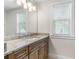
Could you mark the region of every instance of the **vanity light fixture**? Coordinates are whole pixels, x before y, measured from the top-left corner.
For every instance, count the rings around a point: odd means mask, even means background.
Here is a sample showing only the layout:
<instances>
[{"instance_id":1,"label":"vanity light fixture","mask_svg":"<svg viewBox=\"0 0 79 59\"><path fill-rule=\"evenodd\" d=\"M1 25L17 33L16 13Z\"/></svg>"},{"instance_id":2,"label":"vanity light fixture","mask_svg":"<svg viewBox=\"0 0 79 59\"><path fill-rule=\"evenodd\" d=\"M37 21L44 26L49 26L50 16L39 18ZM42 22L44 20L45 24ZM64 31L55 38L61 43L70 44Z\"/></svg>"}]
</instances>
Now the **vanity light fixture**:
<instances>
[{"instance_id":1,"label":"vanity light fixture","mask_svg":"<svg viewBox=\"0 0 79 59\"><path fill-rule=\"evenodd\" d=\"M25 3L23 7L25 8L23 9L27 9L27 4Z\"/></svg>"},{"instance_id":2,"label":"vanity light fixture","mask_svg":"<svg viewBox=\"0 0 79 59\"><path fill-rule=\"evenodd\" d=\"M20 1L24 4L26 4L26 0L22 0Z\"/></svg>"},{"instance_id":3,"label":"vanity light fixture","mask_svg":"<svg viewBox=\"0 0 79 59\"><path fill-rule=\"evenodd\" d=\"M27 4L29 8L32 7L32 3L31 2L27 2Z\"/></svg>"},{"instance_id":4,"label":"vanity light fixture","mask_svg":"<svg viewBox=\"0 0 79 59\"><path fill-rule=\"evenodd\" d=\"M29 12L32 12L33 10L31 6L29 9Z\"/></svg>"},{"instance_id":5,"label":"vanity light fixture","mask_svg":"<svg viewBox=\"0 0 79 59\"><path fill-rule=\"evenodd\" d=\"M19 6L21 6L22 5L21 0L17 0L18 7Z\"/></svg>"},{"instance_id":6,"label":"vanity light fixture","mask_svg":"<svg viewBox=\"0 0 79 59\"><path fill-rule=\"evenodd\" d=\"M34 6L32 7L33 11L36 11L36 7Z\"/></svg>"}]
</instances>

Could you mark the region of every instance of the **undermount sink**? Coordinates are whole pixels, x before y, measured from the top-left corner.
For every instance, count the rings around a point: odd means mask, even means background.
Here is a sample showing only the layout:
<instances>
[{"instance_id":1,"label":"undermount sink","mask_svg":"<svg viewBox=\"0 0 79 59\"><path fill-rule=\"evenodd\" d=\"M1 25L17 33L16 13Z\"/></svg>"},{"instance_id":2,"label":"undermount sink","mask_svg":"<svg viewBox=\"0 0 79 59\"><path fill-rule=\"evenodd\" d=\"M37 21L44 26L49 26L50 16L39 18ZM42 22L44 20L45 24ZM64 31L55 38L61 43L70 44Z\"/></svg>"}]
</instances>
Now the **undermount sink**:
<instances>
[{"instance_id":1,"label":"undermount sink","mask_svg":"<svg viewBox=\"0 0 79 59\"><path fill-rule=\"evenodd\" d=\"M21 39L17 39L15 40L5 41L7 50L8 48L11 49L15 48L16 47L18 43L22 41ZM4 47L4 49L5 49L5 48Z\"/></svg>"}]
</instances>

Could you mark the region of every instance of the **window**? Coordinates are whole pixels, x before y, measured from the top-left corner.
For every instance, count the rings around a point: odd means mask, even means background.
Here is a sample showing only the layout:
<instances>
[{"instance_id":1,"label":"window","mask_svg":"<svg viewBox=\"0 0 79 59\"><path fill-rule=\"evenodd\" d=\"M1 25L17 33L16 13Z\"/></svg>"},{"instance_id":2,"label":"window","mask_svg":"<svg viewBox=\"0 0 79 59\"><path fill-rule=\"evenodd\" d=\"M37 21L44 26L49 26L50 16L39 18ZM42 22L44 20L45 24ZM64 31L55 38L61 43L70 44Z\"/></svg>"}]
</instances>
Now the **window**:
<instances>
[{"instance_id":1,"label":"window","mask_svg":"<svg viewBox=\"0 0 79 59\"><path fill-rule=\"evenodd\" d=\"M17 33L25 33L26 31L26 26L25 15L21 13L18 13L17 16Z\"/></svg>"},{"instance_id":2,"label":"window","mask_svg":"<svg viewBox=\"0 0 79 59\"><path fill-rule=\"evenodd\" d=\"M50 18L50 35L53 35L53 36L60 36L61 38L62 36L70 36L71 37L74 36L74 27L73 24L75 23L73 22L74 18L73 18L74 17L72 14L74 12L72 11L72 7L73 7L71 2L68 2L68 3L59 3L59 4L56 4L54 5L50 8L50 12L49 13L50 13L49 19ZM72 17L73 16L73 17Z\"/></svg>"},{"instance_id":3,"label":"window","mask_svg":"<svg viewBox=\"0 0 79 59\"><path fill-rule=\"evenodd\" d=\"M54 23L54 34L59 34L63 35L61 34L68 35L70 31L69 26L69 21L65 20L55 20Z\"/></svg>"}]
</instances>

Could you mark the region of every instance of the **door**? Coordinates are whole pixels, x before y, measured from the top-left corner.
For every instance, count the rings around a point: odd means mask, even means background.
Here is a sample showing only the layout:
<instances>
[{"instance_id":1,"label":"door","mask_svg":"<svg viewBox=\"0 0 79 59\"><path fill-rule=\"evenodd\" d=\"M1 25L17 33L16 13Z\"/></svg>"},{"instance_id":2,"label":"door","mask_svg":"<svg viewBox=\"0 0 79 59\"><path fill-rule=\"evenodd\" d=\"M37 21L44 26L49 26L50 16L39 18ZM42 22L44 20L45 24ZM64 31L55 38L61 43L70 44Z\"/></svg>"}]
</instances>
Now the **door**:
<instances>
[{"instance_id":1,"label":"door","mask_svg":"<svg viewBox=\"0 0 79 59\"><path fill-rule=\"evenodd\" d=\"M44 47L44 55L45 59L49 58L48 57L48 44L46 43Z\"/></svg>"},{"instance_id":2,"label":"door","mask_svg":"<svg viewBox=\"0 0 79 59\"><path fill-rule=\"evenodd\" d=\"M39 59L44 59L44 47L41 47L39 50Z\"/></svg>"},{"instance_id":3,"label":"door","mask_svg":"<svg viewBox=\"0 0 79 59\"><path fill-rule=\"evenodd\" d=\"M38 59L38 50L33 51L31 54L30 52L29 59Z\"/></svg>"}]
</instances>

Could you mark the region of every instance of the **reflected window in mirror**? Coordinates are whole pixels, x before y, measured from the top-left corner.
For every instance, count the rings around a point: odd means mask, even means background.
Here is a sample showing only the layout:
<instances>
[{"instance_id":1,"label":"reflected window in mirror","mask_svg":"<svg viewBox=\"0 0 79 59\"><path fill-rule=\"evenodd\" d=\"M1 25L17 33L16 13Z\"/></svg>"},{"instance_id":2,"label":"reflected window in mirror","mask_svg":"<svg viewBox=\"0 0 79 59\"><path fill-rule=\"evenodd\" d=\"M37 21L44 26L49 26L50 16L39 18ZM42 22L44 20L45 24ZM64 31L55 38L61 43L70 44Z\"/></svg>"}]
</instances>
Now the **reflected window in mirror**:
<instances>
[{"instance_id":1,"label":"reflected window in mirror","mask_svg":"<svg viewBox=\"0 0 79 59\"><path fill-rule=\"evenodd\" d=\"M17 13L17 33L24 34L26 31L26 22L25 15L22 13Z\"/></svg>"}]
</instances>

